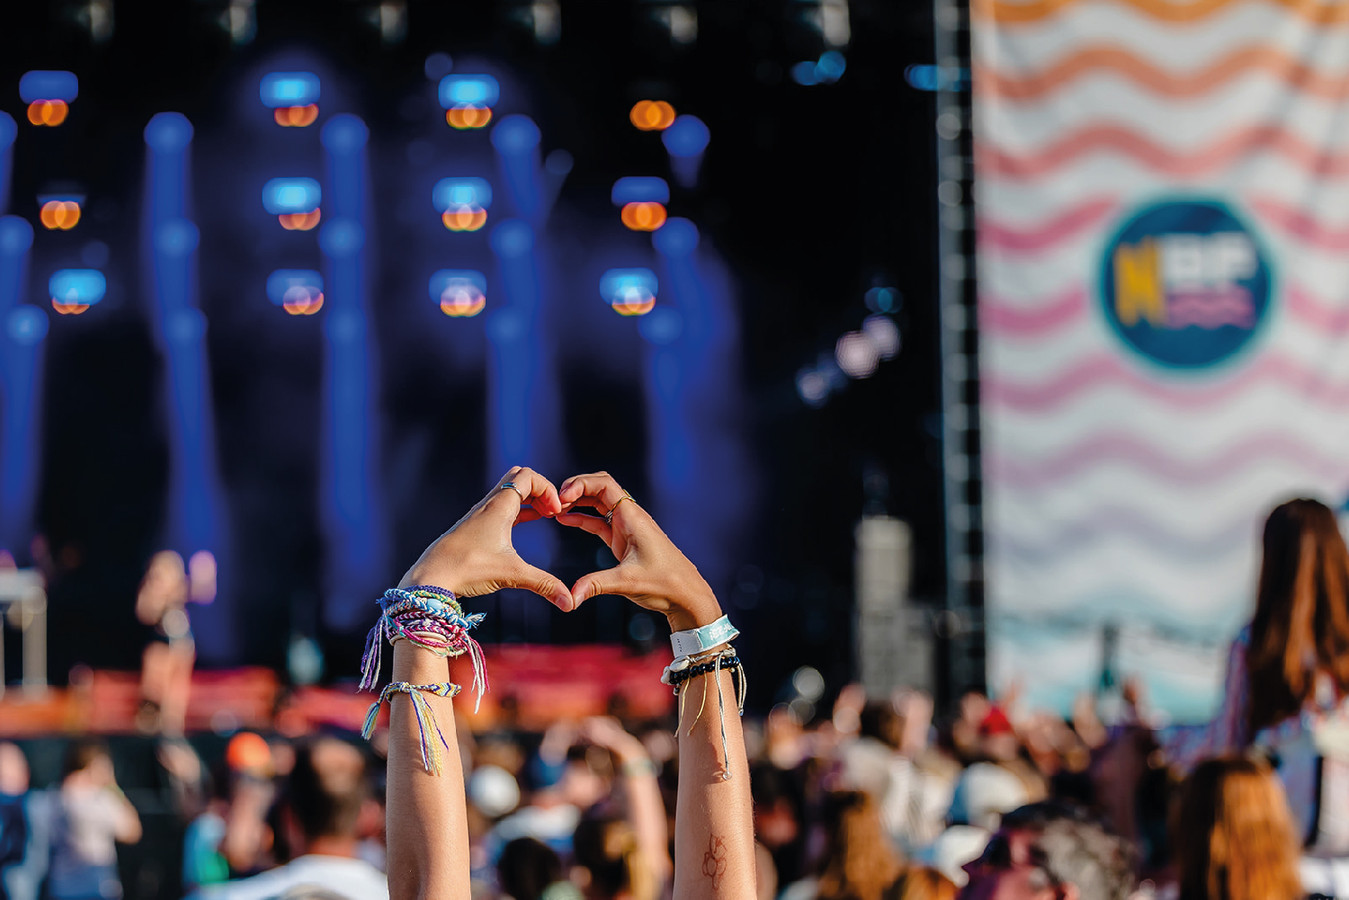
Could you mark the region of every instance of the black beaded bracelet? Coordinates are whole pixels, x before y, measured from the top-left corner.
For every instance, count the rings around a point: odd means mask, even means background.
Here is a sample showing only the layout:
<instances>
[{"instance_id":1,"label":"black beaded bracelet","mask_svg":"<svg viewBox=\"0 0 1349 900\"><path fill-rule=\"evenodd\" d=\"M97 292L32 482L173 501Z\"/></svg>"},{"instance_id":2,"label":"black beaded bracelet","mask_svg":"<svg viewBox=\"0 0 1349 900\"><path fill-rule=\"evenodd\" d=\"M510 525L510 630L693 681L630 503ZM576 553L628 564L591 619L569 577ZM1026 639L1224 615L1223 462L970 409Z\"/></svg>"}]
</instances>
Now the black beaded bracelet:
<instances>
[{"instance_id":1,"label":"black beaded bracelet","mask_svg":"<svg viewBox=\"0 0 1349 900\"><path fill-rule=\"evenodd\" d=\"M695 677L722 669L730 669L740 666L741 662L737 655L704 663L678 671L671 671L668 682L677 690L680 685Z\"/></svg>"}]
</instances>

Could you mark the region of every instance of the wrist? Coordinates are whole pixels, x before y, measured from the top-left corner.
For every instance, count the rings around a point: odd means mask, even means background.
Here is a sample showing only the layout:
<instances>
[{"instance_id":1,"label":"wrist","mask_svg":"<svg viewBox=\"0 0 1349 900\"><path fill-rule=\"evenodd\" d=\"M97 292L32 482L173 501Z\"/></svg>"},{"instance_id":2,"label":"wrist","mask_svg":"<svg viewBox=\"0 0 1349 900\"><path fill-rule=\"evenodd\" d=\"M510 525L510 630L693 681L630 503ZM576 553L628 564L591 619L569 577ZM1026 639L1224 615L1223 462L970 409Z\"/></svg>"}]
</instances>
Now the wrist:
<instances>
[{"instance_id":1,"label":"wrist","mask_svg":"<svg viewBox=\"0 0 1349 900\"><path fill-rule=\"evenodd\" d=\"M671 609L665 614L672 632L694 629L710 624L720 618L723 614L720 604L709 589L706 594L697 598L691 602L676 605L672 602Z\"/></svg>"}]
</instances>

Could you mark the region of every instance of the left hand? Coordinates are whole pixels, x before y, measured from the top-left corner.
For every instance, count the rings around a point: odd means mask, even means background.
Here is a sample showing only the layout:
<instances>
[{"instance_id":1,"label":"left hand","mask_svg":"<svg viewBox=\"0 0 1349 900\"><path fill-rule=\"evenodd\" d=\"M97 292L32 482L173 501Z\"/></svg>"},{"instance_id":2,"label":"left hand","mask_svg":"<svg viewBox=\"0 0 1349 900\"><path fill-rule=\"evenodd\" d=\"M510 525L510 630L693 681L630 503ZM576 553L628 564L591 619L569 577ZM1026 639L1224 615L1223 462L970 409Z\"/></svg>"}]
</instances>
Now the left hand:
<instances>
[{"instance_id":1,"label":"left hand","mask_svg":"<svg viewBox=\"0 0 1349 900\"><path fill-rule=\"evenodd\" d=\"M556 488L548 479L528 468L516 466L509 470L492 490L448 531L428 547L401 580L399 586L432 585L448 589L460 597L480 596L506 588L522 588L540 595L565 612L574 608L571 592L557 577L524 561L514 549L511 537L514 525L559 515L562 508ZM511 482L515 489L504 486Z\"/></svg>"}]
</instances>

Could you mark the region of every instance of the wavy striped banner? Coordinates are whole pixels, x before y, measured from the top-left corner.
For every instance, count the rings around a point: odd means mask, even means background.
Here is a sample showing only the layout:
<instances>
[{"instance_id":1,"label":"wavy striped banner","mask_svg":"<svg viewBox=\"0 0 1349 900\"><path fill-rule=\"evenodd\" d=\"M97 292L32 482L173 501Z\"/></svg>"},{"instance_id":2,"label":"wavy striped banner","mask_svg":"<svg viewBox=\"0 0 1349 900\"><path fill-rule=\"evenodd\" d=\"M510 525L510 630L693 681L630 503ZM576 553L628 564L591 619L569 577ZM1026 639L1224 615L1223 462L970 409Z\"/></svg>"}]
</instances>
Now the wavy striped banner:
<instances>
[{"instance_id":1,"label":"wavy striped banner","mask_svg":"<svg viewBox=\"0 0 1349 900\"><path fill-rule=\"evenodd\" d=\"M996 684L1017 677L1032 700L1051 703L1098 682L1100 658L1070 647L1112 623L1170 637L1130 640L1126 660L1160 685L1172 710L1193 716L1211 706L1221 674L1187 664L1186 641L1205 660L1249 614L1258 528L1273 504L1294 495L1316 495L1349 509L1349 149L1349 3L1326 0L972 0L972 37L984 503L990 672ZM1072 637L1055 624L1073 621Z\"/></svg>"}]
</instances>

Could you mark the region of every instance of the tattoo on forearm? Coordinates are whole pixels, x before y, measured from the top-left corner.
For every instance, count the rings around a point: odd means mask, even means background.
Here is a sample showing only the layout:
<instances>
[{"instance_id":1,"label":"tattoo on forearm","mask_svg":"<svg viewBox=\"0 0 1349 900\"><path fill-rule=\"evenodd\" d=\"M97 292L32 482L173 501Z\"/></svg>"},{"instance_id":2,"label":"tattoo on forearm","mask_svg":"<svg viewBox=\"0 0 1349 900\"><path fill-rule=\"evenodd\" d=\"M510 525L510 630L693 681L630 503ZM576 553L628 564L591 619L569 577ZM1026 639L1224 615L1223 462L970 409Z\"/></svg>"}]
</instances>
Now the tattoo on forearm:
<instances>
[{"instance_id":1,"label":"tattoo on forearm","mask_svg":"<svg viewBox=\"0 0 1349 900\"><path fill-rule=\"evenodd\" d=\"M713 890L718 889L727 868L727 849L724 840L715 834L710 836L708 847L704 855L702 871L705 876L711 879Z\"/></svg>"}]
</instances>

